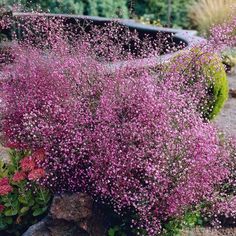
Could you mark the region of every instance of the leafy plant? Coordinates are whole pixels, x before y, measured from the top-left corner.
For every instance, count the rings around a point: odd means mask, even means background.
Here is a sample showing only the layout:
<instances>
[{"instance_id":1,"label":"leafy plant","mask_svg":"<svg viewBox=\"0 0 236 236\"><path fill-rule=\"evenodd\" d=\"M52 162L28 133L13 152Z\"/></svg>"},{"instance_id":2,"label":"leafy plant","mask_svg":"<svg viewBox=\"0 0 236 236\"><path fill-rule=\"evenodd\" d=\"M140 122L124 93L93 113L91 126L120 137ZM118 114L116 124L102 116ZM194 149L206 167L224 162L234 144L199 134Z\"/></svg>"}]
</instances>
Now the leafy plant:
<instances>
[{"instance_id":1,"label":"leafy plant","mask_svg":"<svg viewBox=\"0 0 236 236\"><path fill-rule=\"evenodd\" d=\"M203 65L202 71L209 80L209 90L208 88L210 98L207 103L205 107L203 107L202 112L203 112L203 116L208 119L212 119L216 117L219 113L223 107L228 98L228 91L229 93L227 76L225 70L225 69L219 58L213 56L213 60L207 64Z\"/></svg>"},{"instance_id":2,"label":"leafy plant","mask_svg":"<svg viewBox=\"0 0 236 236\"><path fill-rule=\"evenodd\" d=\"M178 60L182 62L175 67L178 72L184 77L188 86L196 86L202 79L202 77L206 78L205 83L207 90L206 96L200 100L198 105L198 109L203 118L211 120L217 116L221 110L225 103L228 98L228 82L226 73L223 65L220 58L216 55L206 52L205 52L198 48L193 48L184 55L180 55L173 59L172 65L176 65Z\"/></svg>"},{"instance_id":3,"label":"leafy plant","mask_svg":"<svg viewBox=\"0 0 236 236\"><path fill-rule=\"evenodd\" d=\"M13 0L6 0L5 3L6 4L12 5L21 3L20 7L24 10L30 9L48 11L52 13L61 13L87 15L107 17L113 17L128 18L128 9L126 4L126 0L115 0L117 1L109 0L80 0L82 1L72 0L55 1L47 0L35 0L31 1L27 0L19 0L21 1Z\"/></svg>"},{"instance_id":4,"label":"leafy plant","mask_svg":"<svg viewBox=\"0 0 236 236\"><path fill-rule=\"evenodd\" d=\"M46 189L35 182L41 177L39 175L35 175L36 166L33 165L33 161L29 156L29 152L13 150L10 150L10 162L4 163L1 159L0 164L0 233L15 235L19 235L31 225L35 223L41 219L46 213L48 208L51 197L50 192Z\"/></svg>"},{"instance_id":5,"label":"leafy plant","mask_svg":"<svg viewBox=\"0 0 236 236\"><path fill-rule=\"evenodd\" d=\"M182 217L171 219L165 224L164 225L163 235L166 236L179 236L181 235L181 231L185 229L193 228L197 226L202 226L204 225L204 221L202 217L200 212L195 210L191 211L186 211L184 215Z\"/></svg>"},{"instance_id":6,"label":"leafy plant","mask_svg":"<svg viewBox=\"0 0 236 236\"><path fill-rule=\"evenodd\" d=\"M126 236L128 235L124 232L122 232L122 228L119 226L115 226L113 227L108 230L108 236Z\"/></svg>"},{"instance_id":7,"label":"leafy plant","mask_svg":"<svg viewBox=\"0 0 236 236\"><path fill-rule=\"evenodd\" d=\"M141 17L148 18L155 21L160 21L161 25L167 25L168 21L168 2L165 0L137 0L132 4L134 11L134 12L137 16ZM190 26L190 22L188 16L187 17L188 5L189 5L194 1L192 0L174 0L171 4L171 23L173 27L178 27L187 28Z\"/></svg>"}]
</instances>

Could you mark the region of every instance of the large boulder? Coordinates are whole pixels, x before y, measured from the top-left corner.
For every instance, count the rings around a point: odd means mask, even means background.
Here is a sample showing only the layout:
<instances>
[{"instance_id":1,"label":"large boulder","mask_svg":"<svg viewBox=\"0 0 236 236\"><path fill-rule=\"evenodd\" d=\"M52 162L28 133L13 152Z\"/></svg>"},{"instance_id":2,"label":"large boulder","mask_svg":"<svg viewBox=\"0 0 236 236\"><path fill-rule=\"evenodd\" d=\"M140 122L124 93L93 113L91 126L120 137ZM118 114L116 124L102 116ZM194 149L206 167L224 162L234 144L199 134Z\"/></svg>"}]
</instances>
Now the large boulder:
<instances>
[{"instance_id":1,"label":"large boulder","mask_svg":"<svg viewBox=\"0 0 236 236\"><path fill-rule=\"evenodd\" d=\"M52 204L50 210L51 215L53 219L71 221L75 222L79 222L92 217L93 203L93 202L90 197L86 194L80 193L74 193L76 194L68 195L68 194L61 196L54 196Z\"/></svg>"},{"instance_id":2,"label":"large boulder","mask_svg":"<svg viewBox=\"0 0 236 236\"><path fill-rule=\"evenodd\" d=\"M49 215L44 219L38 223L30 227L22 236L96 236L106 236L106 230L104 224L104 215L99 211L91 198L87 194L81 193L76 193L74 194L68 194L58 195L54 197L50 210Z\"/></svg>"}]
</instances>

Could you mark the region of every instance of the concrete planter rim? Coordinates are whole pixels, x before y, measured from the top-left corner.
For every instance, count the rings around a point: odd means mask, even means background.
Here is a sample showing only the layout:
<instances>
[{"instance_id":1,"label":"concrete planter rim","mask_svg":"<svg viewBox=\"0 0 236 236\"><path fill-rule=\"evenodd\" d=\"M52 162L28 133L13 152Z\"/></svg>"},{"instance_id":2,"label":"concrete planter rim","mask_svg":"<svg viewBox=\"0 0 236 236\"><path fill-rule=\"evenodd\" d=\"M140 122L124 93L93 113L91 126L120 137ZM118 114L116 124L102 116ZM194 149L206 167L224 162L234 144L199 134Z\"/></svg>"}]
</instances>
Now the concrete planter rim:
<instances>
[{"instance_id":1,"label":"concrete planter rim","mask_svg":"<svg viewBox=\"0 0 236 236\"><path fill-rule=\"evenodd\" d=\"M134 60L133 63L129 61L129 66L135 65L135 67L144 66L149 66L154 64L158 65L166 63L181 52L187 51L194 47L200 45L206 41L204 38L197 36L197 31L191 30L187 30L170 28L160 27L149 25L138 23L132 19L109 18L94 16L90 16L70 14L63 14L41 13L19 12L13 12L13 17L41 17L39 16L46 17L56 17L68 19L72 18L77 19L82 19L90 21L94 21L104 23L110 23L108 22L116 21L121 24L131 29L133 29L150 32L155 33L161 32L165 33L169 33L173 34L173 37L186 44L184 48L175 52L171 52L157 57L138 59ZM115 66L125 65L128 62L123 61L119 63L115 63Z\"/></svg>"}]
</instances>

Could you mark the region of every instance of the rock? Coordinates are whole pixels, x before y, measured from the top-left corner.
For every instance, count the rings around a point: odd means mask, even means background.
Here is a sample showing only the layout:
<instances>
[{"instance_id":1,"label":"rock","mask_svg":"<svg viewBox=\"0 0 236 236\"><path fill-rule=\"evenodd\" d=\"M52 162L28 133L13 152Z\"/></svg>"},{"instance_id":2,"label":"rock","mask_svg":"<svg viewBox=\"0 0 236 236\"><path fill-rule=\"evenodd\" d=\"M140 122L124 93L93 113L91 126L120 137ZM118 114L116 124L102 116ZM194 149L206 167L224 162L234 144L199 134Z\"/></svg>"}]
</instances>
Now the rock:
<instances>
[{"instance_id":1,"label":"rock","mask_svg":"<svg viewBox=\"0 0 236 236\"><path fill-rule=\"evenodd\" d=\"M87 218L91 218L92 214L93 202L91 198L86 194L80 193L70 194L65 194L62 196L55 196L52 203L50 210L50 211L52 218L56 219L60 219L68 221L80 222L82 220Z\"/></svg>"},{"instance_id":2,"label":"rock","mask_svg":"<svg viewBox=\"0 0 236 236\"><path fill-rule=\"evenodd\" d=\"M229 94L230 92L231 97L236 98L236 89L230 89Z\"/></svg>"},{"instance_id":3,"label":"rock","mask_svg":"<svg viewBox=\"0 0 236 236\"><path fill-rule=\"evenodd\" d=\"M75 193L73 194L66 194L54 196L50 210L49 215L45 219L34 225L29 228L22 236L106 236L106 229L104 225L104 215L99 211L91 198L87 194L81 193Z\"/></svg>"},{"instance_id":4,"label":"rock","mask_svg":"<svg viewBox=\"0 0 236 236\"><path fill-rule=\"evenodd\" d=\"M3 160L4 163L8 163L10 160L9 154L8 153L9 149L2 147L0 143L0 160Z\"/></svg>"},{"instance_id":5,"label":"rock","mask_svg":"<svg viewBox=\"0 0 236 236\"><path fill-rule=\"evenodd\" d=\"M47 216L46 218L45 218L41 221L36 224L31 226L22 236L51 236L50 232L47 228L46 226L46 222L49 220Z\"/></svg>"},{"instance_id":6,"label":"rock","mask_svg":"<svg viewBox=\"0 0 236 236\"><path fill-rule=\"evenodd\" d=\"M78 225L73 222L68 222L60 220L61 221L54 220L50 222L47 227L49 229L50 235L51 236L90 236L90 234L83 229Z\"/></svg>"}]
</instances>

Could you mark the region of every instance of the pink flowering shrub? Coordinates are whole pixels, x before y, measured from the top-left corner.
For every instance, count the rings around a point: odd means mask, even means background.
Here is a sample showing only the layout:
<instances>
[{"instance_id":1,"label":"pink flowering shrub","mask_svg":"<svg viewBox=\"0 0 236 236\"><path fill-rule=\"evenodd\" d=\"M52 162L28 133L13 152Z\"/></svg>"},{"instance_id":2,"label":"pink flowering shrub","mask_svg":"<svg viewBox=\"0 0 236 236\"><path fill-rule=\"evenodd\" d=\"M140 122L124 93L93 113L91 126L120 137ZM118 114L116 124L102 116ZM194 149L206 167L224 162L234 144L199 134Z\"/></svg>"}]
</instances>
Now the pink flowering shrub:
<instances>
[{"instance_id":1,"label":"pink flowering shrub","mask_svg":"<svg viewBox=\"0 0 236 236\"><path fill-rule=\"evenodd\" d=\"M221 143L224 147L224 148L228 150L229 156L229 161L227 162L228 176L225 180L218 185L215 191L213 200L204 210L203 208L203 213L207 218L211 219L211 223L218 226L222 224L229 226L235 225L236 211L236 197L235 199L236 193L236 177L235 173L236 165L236 142L235 138L226 139L225 137L222 137Z\"/></svg>"},{"instance_id":2,"label":"pink flowering shrub","mask_svg":"<svg viewBox=\"0 0 236 236\"><path fill-rule=\"evenodd\" d=\"M206 94L206 79L203 75L191 87L172 64L169 70L155 74L152 69L131 67L133 60L141 57L131 52L124 52L124 43L115 43L110 38L118 32L108 26L108 32L95 31L96 38L89 34L69 43L59 25L56 32L46 29L42 43L35 45L30 36L24 41L14 45L14 63L3 67L1 82L1 109L3 129L6 143L13 145L17 144L17 149L28 149L36 151L32 156L22 159L20 163L22 171L26 172L29 180L39 179L40 183L55 192L71 192L84 191L108 204L112 205L117 212L122 213L128 211L137 216L133 218L132 225L141 230L145 230L148 235L155 235L162 231L162 225L171 218L180 216L187 210L195 209L203 202L215 203L218 199L216 194L217 186L230 178L229 162L231 154L222 144L217 131L212 125L204 121L197 111L197 107ZM159 49L150 52L150 47L142 47L142 55L156 54ZM120 59L129 59L129 63L119 65ZM13 177L17 180L24 177L19 173ZM135 35L128 34L130 38L136 42ZM94 44L96 40L100 44Z\"/></svg>"}]
</instances>

